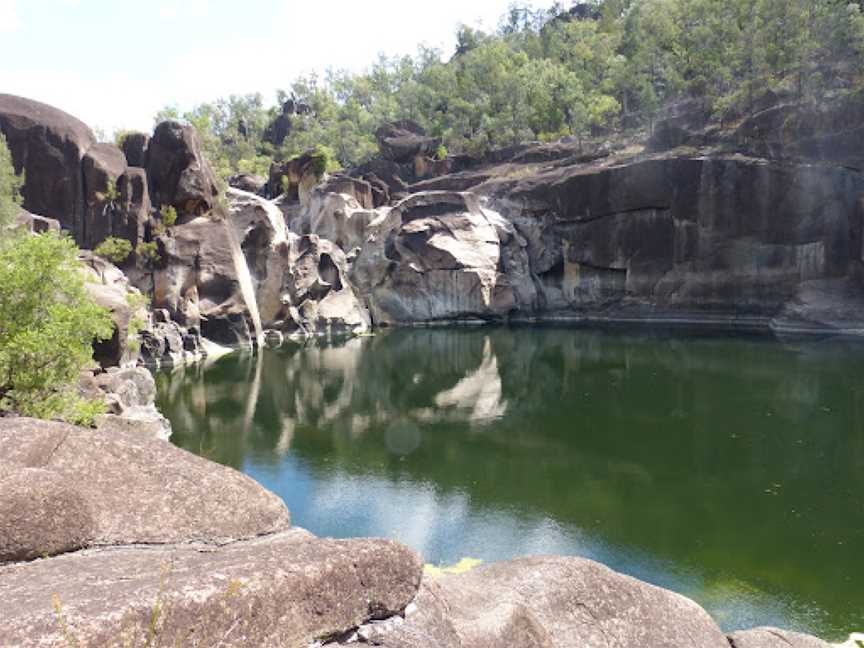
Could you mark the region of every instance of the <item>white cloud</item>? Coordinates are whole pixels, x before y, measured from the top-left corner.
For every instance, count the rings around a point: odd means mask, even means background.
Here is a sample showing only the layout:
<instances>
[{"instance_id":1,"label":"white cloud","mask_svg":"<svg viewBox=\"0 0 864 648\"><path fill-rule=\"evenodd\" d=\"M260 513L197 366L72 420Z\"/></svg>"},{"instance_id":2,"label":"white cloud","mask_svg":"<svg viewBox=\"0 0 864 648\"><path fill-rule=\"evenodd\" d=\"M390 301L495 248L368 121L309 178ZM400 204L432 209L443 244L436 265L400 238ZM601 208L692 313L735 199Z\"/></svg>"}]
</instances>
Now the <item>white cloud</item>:
<instances>
[{"instance_id":1,"label":"white cloud","mask_svg":"<svg viewBox=\"0 0 864 648\"><path fill-rule=\"evenodd\" d=\"M158 13L159 17L164 20L174 20L178 15L178 8L174 5L163 5L159 7Z\"/></svg>"},{"instance_id":2,"label":"white cloud","mask_svg":"<svg viewBox=\"0 0 864 648\"><path fill-rule=\"evenodd\" d=\"M16 0L0 0L0 33L9 33L17 31L21 28L21 22L17 12Z\"/></svg>"}]
</instances>

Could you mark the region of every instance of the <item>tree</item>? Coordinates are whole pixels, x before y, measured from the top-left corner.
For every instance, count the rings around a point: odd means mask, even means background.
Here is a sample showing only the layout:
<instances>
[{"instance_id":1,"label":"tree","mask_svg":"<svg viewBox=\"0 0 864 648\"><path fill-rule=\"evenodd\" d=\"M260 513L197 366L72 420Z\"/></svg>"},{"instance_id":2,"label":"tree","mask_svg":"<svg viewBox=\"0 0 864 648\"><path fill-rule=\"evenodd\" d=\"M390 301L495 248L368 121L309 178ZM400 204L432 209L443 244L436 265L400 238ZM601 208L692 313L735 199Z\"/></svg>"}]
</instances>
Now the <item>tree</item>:
<instances>
[{"instance_id":1,"label":"tree","mask_svg":"<svg viewBox=\"0 0 864 648\"><path fill-rule=\"evenodd\" d=\"M23 177L16 175L13 164L11 154L7 146L5 136L0 131L0 231L13 225L18 215L20 202L20 188L23 183Z\"/></svg>"},{"instance_id":2,"label":"tree","mask_svg":"<svg viewBox=\"0 0 864 648\"><path fill-rule=\"evenodd\" d=\"M78 249L69 238L50 232L34 236L21 233L0 240L0 409L38 418L59 419L77 423L88 423L104 404L83 400L78 393L79 373L92 362L92 341L109 339L113 329L109 313L95 304L87 295L83 271L77 259Z\"/></svg>"}]
</instances>

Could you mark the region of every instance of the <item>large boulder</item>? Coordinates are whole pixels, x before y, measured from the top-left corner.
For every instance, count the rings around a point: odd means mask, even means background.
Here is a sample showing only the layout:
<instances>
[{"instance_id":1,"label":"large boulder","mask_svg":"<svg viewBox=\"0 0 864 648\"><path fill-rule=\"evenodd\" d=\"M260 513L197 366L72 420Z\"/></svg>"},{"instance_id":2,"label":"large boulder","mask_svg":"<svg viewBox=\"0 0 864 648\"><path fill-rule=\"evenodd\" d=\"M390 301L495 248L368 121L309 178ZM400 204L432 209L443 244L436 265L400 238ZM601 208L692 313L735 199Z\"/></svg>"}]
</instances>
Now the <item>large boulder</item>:
<instances>
[{"instance_id":1,"label":"large boulder","mask_svg":"<svg viewBox=\"0 0 864 648\"><path fill-rule=\"evenodd\" d=\"M145 239L148 225L152 225L151 203L150 199L146 172L143 168L129 167L126 171L118 180L117 185L119 193L119 209L113 211L111 227L111 235L129 241L134 248Z\"/></svg>"},{"instance_id":2,"label":"large boulder","mask_svg":"<svg viewBox=\"0 0 864 648\"><path fill-rule=\"evenodd\" d=\"M147 148L149 143L150 135L139 132L131 132L123 135L120 144L120 146L126 158L129 167L145 167L147 163Z\"/></svg>"},{"instance_id":3,"label":"large boulder","mask_svg":"<svg viewBox=\"0 0 864 648\"><path fill-rule=\"evenodd\" d=\"M93 375L82 382L82 389L87 391L86 395L92 398L102 398L107 404L107 413L97 417L96 424L98 429L107 433L114 433L117 429L127 430L159 440L168 440L172 432L170 423L158 410L155 405L156 393L155 379L147 369L140 367L122 369L114 368L106 372Z\"/></svg>"},{"instance_id":4,"label":"large boulder","mask_svg":"<svg viewBox=\"0 0 864 648\"><path fill-rule=\"evenodd\" d=\"M482 208L477 197L466 193L444 192L428 192L413 195L399 203L391 210L383 210L377 220L368 225L369 235L352 267L352 279L366 299L376 323L401 323L479 318L500 319L519 308L519 292L511 281L525 273L510 264L511 256L519 256L521 249L519 238L507 222Z\"/></svg>"},{"instance_id":5,"label":"large boulder","mask_svg":"<svg viewBox=\"0 0 864 648\"><path fill-rule=\"evenodd\" d=\"M423 584L414 605L408 611L404 620L360 628L369 643L387 648L424 648L431 645L446 648L611 648L729 648L729 643L715 622L696 603L676 594L619 574L597 563L579 558L537 557L487 565L460 575L445 576Z\"/></svg>"},{"instance_id":6,"label":"large boulder","mask_svg":"<svg viewBox=\"0 0 864 648\"><path fill-rule=\"evenodd\" d=\"M423 129L413 121L401 121L383 125L375 132L383 159L399 163L413 163L416 157L431 157L435 155L442 142L440 138L428 137Z\"/></svg>"},{"instance_id":7,"label":"large boulder","mask_svg":"<svg viewBox=\"0 0 864 648\"><path fill-rule=\"evenodd\" d=\"M416 595L423 564L411 550L385 540L320 540L299 529L210 551L191 546L132 548L85 552L33 563L0 568L0 597L4 608L0 620L0 646L53 646L71 644L83 646L139 645L168 646L185 645L276 648L308 646L318 640L341 635L370 620L400 614Z\"/></svg>"},{"instance_id":8,"label":"large boulder","mask_svg":"<svg viewBox=\"0 0 864 648\"><path fill-rule=\"evenodd\" d=\"M317 185L326 172L326 158L323 153L314 149L309 149L302 154L284 162L271 164L267 186L267 196L272 197L283 195L290 201L298 201L305 204L308 196L313 187Z\"/></svg>"},{"instance_id":9,"label":"large boulder","mask_svg":"<svg viewBox=\"0 0 864 648\"><path fill-rule=\"evenodd\" d=\"M131 431L117 430L110 434L63 424L19 418L0 419L0 462L1 468L39 468L73 484L93 516L92 536L88 540L88 546L149 545L195 542L218 545L280 531L289 527L289 514L282 501L246 476L183 451L167 443ZM34 506L24 511L21 527L39 529L45 524L39 507Z\"/></svg>"},{"instance_id":10,"label":"large boulder","mask_svg":"<svg viewBox=\"0 0 864 648\"><path fill-rule=\"evenodd\" d=\"M94 134L84 123L57 109L39 102L7 94L0 94L0 129L6 137L16 171L25 171L26 181L22 191L24 206L28 211L58 220L64 228L74 233L79 244L84 243L85 194L82 176L82 159L95 142Z\"/></svg>"},{"instance_id":11,"label":"large boulder","mask_svg":"<svg viewBox=\"0 0 864 648\"><path fill-rule=\"evenodd\" d=\"M25 210L21 209L17 215L15 225L22 228L30 233L39 234L51 231L59 233L61 229L60 224L57 220L44 217L29 213Z\"/></svg>"},{"instance_id":12,"label":"large boulder","mask_svg":"<svg viewBox=\"0 0 864 648\"><path fill-rule=\"evenodd\" d=\"M173 121L166 121L157 126L147 148L147 169L150 185L152 202L158 209L164 205L175 207L181 215L197 216L210 211L216 205L219 189L215 176L203 154L199 137L192 126Z\"/></svg>"}]
</instances>

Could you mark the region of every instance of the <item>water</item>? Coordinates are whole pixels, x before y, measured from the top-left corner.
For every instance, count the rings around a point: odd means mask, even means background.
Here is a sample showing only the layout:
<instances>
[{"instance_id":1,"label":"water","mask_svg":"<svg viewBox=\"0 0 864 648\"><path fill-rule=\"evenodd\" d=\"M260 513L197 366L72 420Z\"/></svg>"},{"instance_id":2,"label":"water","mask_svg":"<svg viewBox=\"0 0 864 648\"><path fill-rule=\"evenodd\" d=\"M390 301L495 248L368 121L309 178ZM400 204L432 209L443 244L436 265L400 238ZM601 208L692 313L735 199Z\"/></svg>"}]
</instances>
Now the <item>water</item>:
<instances>
[{"instance_id":1,"label":"water","mask_svg":"<svg viewBox=\"0 0 864 648\"><path fill-rule=\"evenodd\" d=\"M624 572L695 598L728 630L770 624L838 640L864 628L864 586L861 575L864 534L864 345L831 341L786 344L762 338L694 337L552 329L400 330L329 347L293 347L255 357L227 357L208 367L158 375L160 409L172 420L176 444L246 472L285 499L295 523L325 537L386 536L415 547L430 563L451 564L465 557L493 560L544 553L587 556Z\"/></svg>"},{"instance_id":2,"label":"water","mask_svg":"<svg viewBox=\"0 0 864 648\"><path fill-rule=\"evenodd\" d=\"M241 292L252 320L255 334L255 346L262 346L264 338L264 334L253 281L247 260L243 253L233 225L227 218L224 225L229 243L232 258Z\"/></svg>"}]
</instances>

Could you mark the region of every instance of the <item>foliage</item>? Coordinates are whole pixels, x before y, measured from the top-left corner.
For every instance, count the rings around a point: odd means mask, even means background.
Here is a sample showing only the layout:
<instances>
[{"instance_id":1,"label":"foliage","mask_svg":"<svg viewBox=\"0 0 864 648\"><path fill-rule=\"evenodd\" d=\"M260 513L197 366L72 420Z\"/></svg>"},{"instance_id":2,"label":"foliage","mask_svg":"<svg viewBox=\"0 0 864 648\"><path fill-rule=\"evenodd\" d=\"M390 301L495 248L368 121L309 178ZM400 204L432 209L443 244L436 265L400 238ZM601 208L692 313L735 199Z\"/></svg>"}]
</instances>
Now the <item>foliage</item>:
<instances>
[{"instance_id":1,"label":"foliage","mask_svg":"<svg viewBox=\"0 0 864 648\"><path fill-rule=\"evenodd\" d=\"M377 155L375 132L384 122L407 119L416 121L432 136L441 137L448 152L477 153L526 140L599 135L623 122L649 126L662 106L679 99L695 98L720 116L748 110L766 90L782 91L804 100L816 100L827 92L864 84L864 18L861 1L831 0L593 0L587 18L572 18L559 3L547 10L537 10L526 4L513 4L496 31L488 33L460 25L454 56L421 46L415 56L381 57L362 73L337 71L300 77L277 95L278 106L266 107L260 95L230 98L199 106L182 116L202 131L206 152L221 175L252 170L265 176L270 160L284 161L316 146L328 147L342 166L354 166ZM277 119L289 124L287 137L277 145L266 134ZM176 110L167 109L159 117L178 117ZM305 108L283 113L283 105Z\"/></svg>"},{"instance_id":2,"label":"foliage","mask_svg":"<svg viewBox=\"0 0 864 648\"><path fill-rule=\"evenodd\" d=\"M13 225L17 216L21 200L19 191L23 183L23 176L16 175L13 164L11 154L7 146L5 136L0 131L0 230Z\"/></svg>"},{"instance_id":3,"label":"foliage","mask_svg":"<svg viewBox=\"0 0 864 648\"><path fill-rule=\"evenodd\" d=\"M124 263L132 253L132 245L128 240L115 237L108 237L103 242L98 245L94 251L97 255L117 265Z\"/></svg>"},{"instance_id":4,"label":"foliage","mask_svg":"<svg viewBox=\"0 0 864 648\"><path fill-rule=\"evenodd\" d=\"M442 144L438 146L436 151L435 158L440 161L445 160L448 156L448 148Z\"/></svg>"},{"instance_id":5,"label":"foliage","mask_svg":"<svg viewBox=\"0 0 864 648\"><path fill-rule=\"evenodd\" d=\"M158 245L156 241L146 242L143 241L138 243L135 249L137 255L144 260L154 264L159 262L161 258L158 252Z\"/></svg>"},{"instance_id":6,"label":"foliage","mask_svg":"<svg viewBox=\"0 0 864 648\"><path fill-rule=\"evenodd\" d=\"M87 294L84 275L77 258L78 249L70 239L52 232L36 236L18 235L0 241L0 409L38 418L61 419L78 423L88 423L100 410L101 404L84 400L76 393L79 374L92 360L93 339L104 340L111 336L113 328L109 313L95 304Z\"/></svg>"},{"instance_id":7,"label":"foliage","mask_svg":"<svg viewBox=\"0 0 864 648\"><path fill-rule=\"evenodd\" d=\"M162 224L166 227L169 228L175 225L178 217L176 208L170 205L163 205L160 209L160 215L162 220Z\"/></svg>"}]
</instances>

